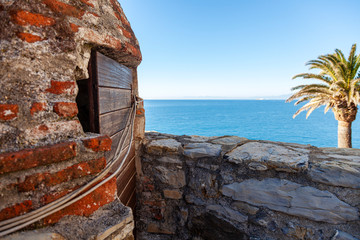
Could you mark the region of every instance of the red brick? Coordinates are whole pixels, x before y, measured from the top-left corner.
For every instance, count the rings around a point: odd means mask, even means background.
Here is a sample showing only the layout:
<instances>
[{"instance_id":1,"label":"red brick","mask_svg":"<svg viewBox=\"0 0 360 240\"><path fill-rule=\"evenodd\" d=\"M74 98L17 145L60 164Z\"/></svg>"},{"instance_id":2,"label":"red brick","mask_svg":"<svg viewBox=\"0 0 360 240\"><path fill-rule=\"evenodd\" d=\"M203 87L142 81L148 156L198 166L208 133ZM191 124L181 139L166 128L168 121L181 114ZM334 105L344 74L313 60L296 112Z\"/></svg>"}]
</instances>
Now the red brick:
<instances>
[{"instance_id":1,"label":"red brick","mask_svg":"<svg viewBox=\"0 0 360 240\"><path fill-rule=\"evenodd\" d=\"M126 47L125 50L130 53L136 57L140 60L142 59L141 53L139 49L128 42L125 43Z\"/></svg>"},{"instance_id":2,"label":"red brick","mask_svg":"<svg viewBox=\"0 0 360 240\"><path fill-rule=\"evenodd\" d=\"M124 16L124 14L119 4L116 0L111 0L111 4L112 4L115 16L124 24L122 25L125 25L129 27L130 27L130 24Z\"/></svg>"},{"instance_id":3,"label":"red brick","mask_svg":"<svg viewBox=\"0 0 360 240\"><path fill-rule=\"evenodd\" d=\"M31 209L32 211L32 201L30 200L26 200L26 201L14 205L10 207L5 208L0 211L0 221L1 221L15 217L21 215L30 211Z\"/></svg>"},{"instance_id":4,"label":"red brick","mask_svg":"<svg viewBox=\"0 0 360 240\"><path fill-rule=\"evenodd\" d=\"M122 26L118 25L118 27L122 32L125 37L131 39L132 38L132 34L124 28Z\"/></svg>"},{"instance_id":5,"label":"red brick","mask_svg":"<svg viewBox=\"0 0 360 240\"><path fill-rule=\"evenodd\" d=\"M69 143L61 143L49 146L32 149L27 149L16 152L4 153L0 154L0 174L22 170L32 168L43 165L64 161L72 158L76 156L76 142L71 142Z\"/></svg>"},{"instance_id":6,"label":"red brick","mask_svg":"<svg viewBox=\"0 0 360 240\"><path fill-rule=\"evenodd\" d=\"M151 181L151 179L149 177L145 176L143 176L142 179L143 184L145 184Z\"/></svg>"},{"instance_id":7,"label":"red brick","mask_svg":"<svg viewBox=\"0 0 360 240\"><path fill-rule=\"evenodd\" d=\"M70 27L73 32L78 32L79 30L79 26L75 24L71 23L70 22Z\"/></svg>"},{"instance_id":8,"label":"red brick","mask_svg":"<svg viewBox=\"0 0 360 240\"><path fill-rule=\"evenodd\" d=\"M125 17L124 14L121 14L120 19L123 25L125 25L129 27L130 27L130 23L128 21Z\"/></svg>"},{"instance_id":9,"label":"red brick","mask_svg":"<svg viewBox=\"0 0 360 240\"><path fill-rule=\"evenodd\" d=\"M37 128L41 131L48 131L49 130L48 126L47 126L43 124L41 125Z\"/></svg>"},{"instance_id":10,"label":"red brick","mask_svg":"<svg viewBox=\"0 0 360 240\"><path fill-rule=\"evenodd\" d=\"M54 19L50 17L46 17L40 14L37 14L22 10L18 11L12 15L12 19L16 24L24 26L29 25L31 25L39 27L50 26L55 24L55 20Z\"/></svg>"},{"instance_id":11,"label":"red brick","mask_svg":"<svg viewBox=\"0 0 360 240\"><path fill-rule=\"evenodd\" d=\"M26 177L24 181L18 184L17 185L18 191L22 192L31 191L38 189L42 185L49 187L65 182L75 179L90 175L93 175L100 172L106 165L106 160L104 156L102 158L76 164L69 167L60 171L53 173L39 173Z\"/></svg>"},{"instance_id":12,"label":"red brick","mask_svg":"<svg viewBox=\"0 0 360 240\"><path fill-rule=\"evenodd\" d=\"M107 35L104 40L104 43L109 46L117 50L119 50L123 49L122 43L120 39L114 37L109 35Z\"/></svg>"},{"instance_id":13,"label":"red brick","mask_svg":"<svg viewBox=\"0 0 360 240\"><path fill-rule=\"evenodd\" d=\"M2 120L6 121L11 120L17 117L18 113L18 105L14 104L0 104L0 120Z\"/></svg>"},{"instance_id":14,"label":"red brick","mask_svg":"<svg viewBox=\"0 0 360 240\"><path fill-rule=\"evenodd\" d=\"M51 84L50 88L46 89L46 91L55 94L75 94L76 87L76 83L73 81L57 81L51 80Z\"/></svg>"},{"instance_id":15,"label":"red brick","mask_svg":"<svg viewBox=\"0 0 360 240\"><path fill-rule=\"evenodd\" d=\"M118 50L123 50L124 52L123 45L121 39L119 39L109 35L102 35L97 32L92 30L88 28L86 28L83 37L83 39L89 42L108 47Z\"/></svg>"},{"instance_id":16,"label":"red brick","mask_svg":"<svg viewBox=\"0 0 360 240\"><path fill-rule=\"evenodd\" d=\"M79 0L89 6L94 7L94 5L93 4L88 1L90 0Z\"/></svg>"},{"instance_id":17,"label":"red brick","mask_svg":"<svg viewBox=\"0 0 360 240\"><path fill-rule=\"evenodd\" d=\"M41 38L40 36L31 34L29 33L28 33L21 32L17 33L17 35L20 39L29 43L32 43L45 40L46 39Z\"/></svg>"},{"instance_id":18,"label":"red brick","mask_svg":"<svg viewBox=\"0 0 360 240\"><path fill-rule=\"evenodd\" d=\"M70 102L58 102L56 103L55 103L53 108L54 112L58 114L59 116L64 117L73 117L77 115L78 113L78 108L76 103Z\"/></svg>"},{"instance_id":19,"label":"red brick","mask_svg":"<svg viewBox=\"0 0 360 240\"><path fill-rule=\"evenodd\" d=\"M44 111L45 107L46 107L46 103L44 102L34 102L31 107L30 110L31 115L33 115L38 112L43 111Z\"/></svg>"},{"instance_id":20,"label":"red brick","mask_svg":"<svg viewBox=\"0 0 360 240\"><path fill-rule=\"evenodd\" d=\"M145 190L152 191L155 189L154 185L152 184L148 184L146 185L145 186Z\"/></svg>"},{"instance_id":21,"label":"red brick","mask_svg":"<svg viewBox=\"0 0 360 240\"><path fill-rule=\"evenodd\" d=\"M163 219L162 210L157 208L154 208L150 210L153 214L153 217L158 220L159 220Z\"/></svg>"},{"instance_id":22,"label":"red brick","mask_svg":"<svg viewBox=\"0 0 360 240\"><path fill-rule=\"evenodd\" d=\"M86 11L84 11L73 6L56 0L43 0L42 2L53 11L56 12L60 13L64 15L73 17L81 19L85 12Z\"/></svg>"},{"instance_id":23,"label":"red brick","mask_svg":"<svg viewBox=\"0 0 360 240\"><path fill-rule=\"evenodd\" d=\"M69 206L45 218L43 222L45 225L57 223L63 216L72 215L89 216L95 211L102 206L111 202L115 199L117 187L116 184L116 178L114 177L108 182L103 185L88 195Z\"/></svg>"},{"instance_id":24,"label":"red brick","mask_svg":"<svg viewBox=\"0 0 360 240\"><path fill-rule=\"evenodd\" d=\"M86 13L91 14L96 17L100 17L101 16L96 13L92 12L88 12Z\"/></svg>"},{"instance_id":25,"label":"red brick","mask_svg":"<svg viewBox=\"0 0 360 240\"><path fill-rule=\"evenodd\" d=\"M80 187L78 185L77 187L70 189L66 189L62 191L56 193L48 194L44 195L40 200L41 204L44 205L52 202L58 199L75 190Z\"/></svg>"},{"instance_id":26,"label":"red brick","mask_svg":"<svg viewBox=\"0 0 360 240\"><path fill-rule=\"evenodd\" d=\"M136 115L141 115L145 114L145 109L143 108L138 108L136 111Z\"/></svg>"},{"instance_id":27,"label":"red brick","mask_svg":"<svg viewBox=\"0 0 360 240\"><path fill-rule=\"evenodd\" d=\"M99 137L88 139L82 140L84 144L85 147L91 149L96 152L103 151L110 151L111 149L112 139L107 136L99 136Z\"/></svg>"},{"instance_id":28,"label":"red brick","mask_svg":"<svg viewBox=\"0 0 360 240\"><path fill-rule=\"evenodd\" d=\"M119 13L115 11L114 14L117 19L121 21L121 15Z\"/></svg>"},{"instance_id":29,"label":"red brick","mask_svg":"<svg viewBox=\"0 0 360 240\"><path fill-rule=\"evenodd\" d=\"M121 10L117 4L116 0L110 0L111 4L112 4L115 16L120 20L121 20L120 13L121 15Z\"/></svg>"}]
</instances>

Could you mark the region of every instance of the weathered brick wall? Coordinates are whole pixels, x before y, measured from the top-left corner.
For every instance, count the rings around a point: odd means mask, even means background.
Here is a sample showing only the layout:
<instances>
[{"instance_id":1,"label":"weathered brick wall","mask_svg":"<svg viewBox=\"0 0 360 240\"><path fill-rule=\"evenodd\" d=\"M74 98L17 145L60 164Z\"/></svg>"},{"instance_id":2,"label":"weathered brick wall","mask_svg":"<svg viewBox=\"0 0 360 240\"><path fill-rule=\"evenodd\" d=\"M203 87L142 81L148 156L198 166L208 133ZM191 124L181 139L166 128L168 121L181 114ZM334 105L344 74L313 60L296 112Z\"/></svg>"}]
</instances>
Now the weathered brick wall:
<instances>
[{"instance_id":1,"label":"weathered brick wall","mask_svg":"<svg viewBox=\"0 0 360 240\"><path fill-rule=\"evenodd\" d=\"M136 69L142 58L137 40L119 3L115 0L0 0L0 39L1 63L0 74L0 221L17 216L38 208L74 190L86 183L106 167L105 152L110 150L111 141L109 137L84 132L77 118L78 111L76 100L78 89L76 81L87 78L89 74L87 69L91 51L96 50L134 70L133 91L137 93ZM43 219L42 223L48 224L56 222L64 215L74 214L87 216L101 206L114 200L116 193L116 181L113 179L83 199L53 215Z\"/></svg>"},{"instance_id":2,"label":"weathered brick wall","mask_svg":"<svg viewBox=\"0 0 360 240\"><path fill-rule=\"evenodd\" d=\"M42 145L47 145L46 141L53 142L83 135L80 123L76 120L77 108L75 100L78 91L76 81L88 77L87 67L91 49L96 49L123 64L134 69L141 62L141 55L137 41L125 16L120 6L116 0L85 1L86 0L60 1L56 0L30 1L23 0L17 1L0 0L0 6L2 23L0 27L1 51L0 86L0 126L1 134L0 138L1 152L6 152L12 149L22 149L29 146Z\"/></svg>"},{"instance_id":3,"label":"weathered brick wall","mask_svg":"<svg viewBox=\"0 0 360 240\"><path fill-rule=\"evenodd\" d=\"M359 216L360 202L360 149L317 148L309 145L263 141L254 141L234 136L215 137L181 136L147 132L137 189L137 225L138 239L182 239L215 239L235 239L270 240L280 239L289 240L299 239L324 240L355 240L360 238L360 220Z\"/></svg>"}]
</instances>

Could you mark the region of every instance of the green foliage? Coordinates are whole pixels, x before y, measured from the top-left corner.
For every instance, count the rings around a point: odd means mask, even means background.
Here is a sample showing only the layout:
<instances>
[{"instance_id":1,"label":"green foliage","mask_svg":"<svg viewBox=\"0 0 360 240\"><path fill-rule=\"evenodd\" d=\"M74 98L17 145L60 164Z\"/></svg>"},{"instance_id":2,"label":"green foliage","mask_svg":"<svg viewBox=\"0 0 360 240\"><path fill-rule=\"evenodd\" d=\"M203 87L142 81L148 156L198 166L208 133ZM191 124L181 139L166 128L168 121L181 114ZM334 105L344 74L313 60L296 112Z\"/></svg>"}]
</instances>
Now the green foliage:
<instances>
[{"instance_id":1,"label":"green foliage","mask_svg":"<svg viewBox=\"0 0 360 240\"><path fill-rule=\"evenodd\" d=\"M320 84L308 84L296 86L291 90L299 90L285 101L290 102L293 100L297 100L295 105L307 101L309 101L295 113L293 117L295 117L303 111L307 111L306 118L317 108L325 104L325 113L330 109L334 110L335 107L337 111L344 109L345 113L347 109L359 105L360 99L360 54L356 56L356 44L353 44L350 52L349 57L346 59L343 53L337 48L333 54L321 55L315 60L311 60L305 64L309 66L309 70L314 69L320 70L318 74L310 73L304 73L296 75L292 78L314 79L320 81Z\"/></svg>"}]
</instances>

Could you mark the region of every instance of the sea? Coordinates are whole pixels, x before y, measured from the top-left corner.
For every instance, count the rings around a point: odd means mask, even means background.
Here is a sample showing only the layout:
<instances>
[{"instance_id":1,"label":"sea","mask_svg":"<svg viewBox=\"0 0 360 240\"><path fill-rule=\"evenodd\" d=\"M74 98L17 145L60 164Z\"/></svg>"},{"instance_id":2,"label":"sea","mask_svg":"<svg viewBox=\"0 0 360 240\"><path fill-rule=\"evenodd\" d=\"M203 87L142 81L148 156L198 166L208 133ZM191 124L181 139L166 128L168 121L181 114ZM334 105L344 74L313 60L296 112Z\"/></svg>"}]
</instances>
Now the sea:
<instances>
[{"instance_id":1,"label":"sea","mask_svg":"<svg viewBox=\"0 0 360 240\"><path fill-rule=\"evenodd\" d=\"M146 131L154 131L178 135L190 135L213 136L233 135L247 138L251 140L263 140L287 142L293 143L308 144L319 147L337 147L337 123L331 110L326 115L323 108L316 109L307 119L305 111L293 119L293 115L301 106L296 106L292 103L285 103L285 100L145 100ZM352 128L352 138L353 148L360 148L360 119L353 121Z\"/></svg>"}]
</instances>

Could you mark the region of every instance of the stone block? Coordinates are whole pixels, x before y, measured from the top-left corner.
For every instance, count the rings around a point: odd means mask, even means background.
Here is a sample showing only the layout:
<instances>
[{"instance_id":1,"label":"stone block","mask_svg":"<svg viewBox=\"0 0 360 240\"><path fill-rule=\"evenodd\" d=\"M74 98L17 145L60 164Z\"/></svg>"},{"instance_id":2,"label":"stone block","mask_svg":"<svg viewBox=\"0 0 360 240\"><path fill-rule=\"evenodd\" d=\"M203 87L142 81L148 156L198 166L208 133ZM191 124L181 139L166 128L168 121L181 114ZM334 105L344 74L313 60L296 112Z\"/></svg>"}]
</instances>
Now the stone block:
<instances>
[{"instance_id":1,"label":"stone block","mask_svg":"<svg viewBox=\"0 0 360 240\"><path fill-rule=\"evenodd\" d=\"M147 228L147 232L154 233L170 235L176 234L175 233L174 229L170 229L166 227L162 226L159 225L161 224L151 222L151 223L148 224Z\"/></svg>"},{"instance_id":2,"label":"stone block","mask_svg":"<svg viewBox=\"0 0 360 240\"><path fill-rule=\"evenodd\" d=\"M177 200L182 198L182 192L178 190L174 190L166 189L164 191L163 189L164 197L167 198L171 199L175 199Z\"/></svg>"},{"instance_id":3,"label":"stone block","mask_svg":"<svg viewBox=\"0 0 360 240\"><path fill-rule=\"evenodd\" d=\"M150 154L161 155L159 154L166 153L178 153L181 147L181 143L177 141L174 139L161 139L157 140L154 140L149 143L146 147L146 151Z\"/></svg>"},{"instance_id":4,"label":"stone block","mask_svg":"<svg viewBox=\"0 0 360 240\"><path fill-rule=\"evenodd\" d=\"M162 166L158 166L156 167L155 168L155 175L161 182L170 186L174 188L179 188L185 186L186 182L185 173L183 170L172 170Z\"/></svg>"},{"instance_id":5,"label":"stone block","mask_svg":"<svg viewBox=\"0 0 360 240\"><path fill-rule=\"evenodd\" d=\"M184 155L188 157L193 159L197 158L208 157L216 157L220 156L221 150L221 145L208 143L190 143L186 145L185 146L184 151Z\"/></svg>"},{"instance_id":6,"label":"stone block","mask_svg":"<svg viewBox=\"0 0 360 240\"><path fill-rule=\"evenodd\" d=\"M76 216L68 216L60 220L57 224L40 229L11 234L0 239L9 240L71 240L84 239L88 240L92 239L103 240L107 239L120 240L133 240L133 234L134 224L132 212L130 208L124 206L120 201L116 200L103 206L93 213L92 213L90 217Z\"/></svg>"},{"instance_id":7,"label":"stone block","mask_svg":"<svg viewBox=\"0 0 360 240\"><path fill-rule=\"evenodd\" d=\"M236 201L231 204L231 207L236 209L242 212L249 213L247 214L255 215L259 210L259 208L252 206L243 202L237 201Z\"/></svg>"},{"instance_id":8,"label":"stone block","mask_svg":"<svg viewBox=\"0 0 360 240\"><path fill-rule=\"evenodd\" d=\"M273 168L278 171L293 172L297 172L304 171L308 169L308 165L309 159L308 153L300 150L293 150L296 148L291 148L283 146L270 143L250 142L236 148L224 156L231 162L238 164L242 163L249 164L254 162L260 164L269 168ZM259 170L264 170L264 167L260 167Z\"/></svg>"},{"instance_id":9,"label":"stone block","mask_svg":"<svg viewBox=\"0 0 360 240\"><path fill-rule=\"evenodd\" d=\"M234 136L226 136L212 140L210 141L215 144L219 144L222 145L222 151L225 153L231 150L239 144L245 142L249 140L247 139L242 137Z\"/></svg>"},{"instance_id":10,"label":"stone block","mask_svg":"<svg viewBox=\"0 0 360 240\"><path fill-rule=\"evenodd\" d=\"M353 157L354 160L344 159L344 156L340 156L335 159L324 160L324 161L313 163L308 173L313 181L323 183L328 185L337 186L348 187L356 189L360 189L360 161L354 161L358 157L354 156Z\"/></svg>"},{"instance_id":11,"label":"stone block","mask_svg":"<svg viewBox=\"0 0 360 240\"><path fill-rule=\"evenodd\" d=\"M173 156L164 156L159 158L156 160L162 163L180 164L182 164L182 162L179 157Z\"/></svg>"},{"instance_id":12,"label":"stone block","mask_svg":"<svg viewBox=\"0 0 360 240\"><path fill-rule=\"evenodd\" d=\"M216 214L217 217L231 223L242 223L247 221L248 219L249 218L245 215L244 215L237 211L232 210L231 208L225 207L218 205L209 205L206 207L206 211L211 213Z\"/></svg>"},{"instance_id":13,"label":"stone block","mask_svg":"<svg viewBox=\"0 0 360 240\"><path fill-rule=\"evenodd\" d=\"M358 240L360 239L356 238L353 236L347 233L342 231L336 230L336 231L335 235L330 239L333 240Z\"/></svg>"},{"instance_id":14,"label":"stone block","mask_svg":"<svg viewBox=\"0 0 360 240\"><path fill-rule=\"evenodd\" d=\"M50 233L45 232L45 233L33 231L31 232L19 233L4 237L3 240L68 240L61 235L57 233Z\"/></svg>"},{"instance_id":15,"label":"stone block","mask_svg":"<svg viewBox=\"0 0 360 240\"><path fill-rule=\"evenodd\" d=\"M336 224L344 223L350 221L359 220L359 216L358 209L353 207L346 203L340 200L333 194L327 191L322 191L313 187L305 186L290 181L271 178L267 178L259 182L257 179L250 179L239 183L235 183L223 186L222 193L226 196L231 197L235 200L242 201L253 205L266 207L272 210L279 211L291 215L307 218L311 220Z\"/></svg>"}]
</instances>

